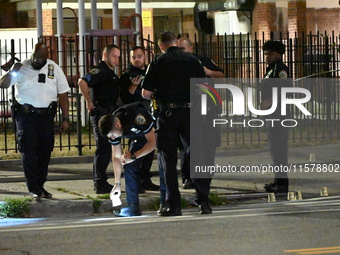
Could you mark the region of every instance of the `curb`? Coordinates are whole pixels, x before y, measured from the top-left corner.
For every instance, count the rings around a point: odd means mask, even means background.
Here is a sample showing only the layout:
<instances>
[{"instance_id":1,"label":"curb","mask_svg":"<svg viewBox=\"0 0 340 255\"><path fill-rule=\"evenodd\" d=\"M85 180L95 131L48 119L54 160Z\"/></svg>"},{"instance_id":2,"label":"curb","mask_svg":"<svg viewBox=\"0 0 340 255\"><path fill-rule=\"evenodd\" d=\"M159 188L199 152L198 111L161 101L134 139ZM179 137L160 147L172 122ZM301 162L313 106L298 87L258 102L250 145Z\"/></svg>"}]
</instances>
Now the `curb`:
<instances>
[{"instance_id":1,"label":"curb","mask_svg":"<svg viewBox=\"0 0 340 255\"><path fill-rule=\"evenodd\" d=\"M54 164L68 164L87 163L93 163L93 156L78 156L74 157L65 157L51 158L50 161L49 165ZM22 162L21 159L17 159L13 160L0 160L0 168L4 167L8 168L9 167L18 166L22 166Z\"/></svg>"},{"instance_id":2,"label":"curb","mask_svg":"<svg viewBox=\"0 0 340 255\"><path fill-rule=\"evenodd\" d=\"M61 218L59 217L68 218L78 216L91 216L101 214L108 214L112 215L112 210L120 208L126 206L125 200L122 206L115 208L112 207L112 203L110 199L102 200L100 205L95 211L94 204L97 200L86 199L82 200L52 200L42 199L39 201L34 201L28 203L30 210L30 217L37 218ZM139 199L140 207L142 211L149 210L150 203L154 203L159 202L159 196L154 196L150 197L140 197ZM189 201L194 200L194 194L190 195L186 195L181 197ZM155 209L155 211L159 208Z\"/></svg>"}]
</instances>

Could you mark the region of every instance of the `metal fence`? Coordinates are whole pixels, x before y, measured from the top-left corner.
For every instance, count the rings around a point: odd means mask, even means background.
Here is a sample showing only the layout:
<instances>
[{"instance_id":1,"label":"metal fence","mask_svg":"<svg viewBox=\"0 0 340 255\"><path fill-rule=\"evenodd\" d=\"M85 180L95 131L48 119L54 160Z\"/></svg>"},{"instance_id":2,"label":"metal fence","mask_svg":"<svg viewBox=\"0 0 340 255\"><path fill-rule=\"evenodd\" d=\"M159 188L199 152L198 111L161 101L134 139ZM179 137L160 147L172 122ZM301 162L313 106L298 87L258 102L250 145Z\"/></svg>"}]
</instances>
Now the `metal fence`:
<instances>
[{"instance_id":1,"label":"metal fence","mask_svg":"<svg viewBox=\"0 0 340 255\"><path fill-rule=\"evenodd\" d=\"M283 60L288 65L290 72L295 80L295 86L308 88L312 93L312 99L307 106L313 117L309 119L299 115L294 116L299 119L299 127L291 130L290 140L295 143L309 143L317 141L331 141L340 138L339 111L339 103L340 49L339 35L331 34L306 34L299 37L290 38L281 34L276 38L272 35L273 39L282 40L287 46ZM84 38L85 51L79 51L79 37L72 35L62 37L62 44L61 51L58 51L58 37L45 37L41 39L49 46L49 57L61 66L66 76L70 86L70 109L71 127L67 134L58 133L58 126L60 122L60 111L56 117L56 149L63 150L77 150L77 155L82 155L84 148L90 149L94 144L86 106L77 86L78 79L100 61L102 50L106 44L114 42L114 36L88 36ZM226 77L245 79L263 77L266 67L262 46L265 41L263 35L240 34L236 35L213 36L197 35L193 38L194 52L212 58L220 68L224 70ZM7 90L0 90L0 152L16 151L17 147L15 143L15 130L10 114L9 100L14 93L12 88ZM223 136L223 142L228 145L249 145L262 143L266 138L264 129L243 128L230 128ZM11 57L15 56L22 59L30 57L32 48L37 41L24 39L19 42L14 42L9 39L0 39L0 64L4 65ZM116 73L120 74L125 71L129 61L129 53L131 46L135 45L135 36L131 35L119 36L118 43L121 49L120 65L116 68ZM156 43L150 41L150 37L143 41L147 51L147 58L148 62L161 53ZM298 79L306 76L316 78L333 78L333 82L321 85L311 83L309 79ZM227 108L229 102L224 105L228 118L239 118L231 115ZM258 91L256 85L252 85L254 89L257 101ZM81 63L79 55L83 56L83 63ZM244 89L248 86L240 85ZM231 100L230 96L226 97Z\"/></svg>"}]
</instances>

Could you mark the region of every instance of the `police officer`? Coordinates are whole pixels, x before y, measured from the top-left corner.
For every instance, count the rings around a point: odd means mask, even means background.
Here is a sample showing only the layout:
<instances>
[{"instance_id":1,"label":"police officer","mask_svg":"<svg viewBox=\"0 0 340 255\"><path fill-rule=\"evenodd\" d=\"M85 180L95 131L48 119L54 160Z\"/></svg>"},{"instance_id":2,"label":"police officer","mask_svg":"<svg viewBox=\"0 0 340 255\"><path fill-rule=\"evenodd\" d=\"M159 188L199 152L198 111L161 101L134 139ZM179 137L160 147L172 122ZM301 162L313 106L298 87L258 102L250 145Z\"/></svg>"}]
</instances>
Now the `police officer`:
<instances>
[{"instance_id":1,"label":"police officer","mask_svg":"<svg viewBox=\"0 0 340 255\"><path fill-rule=\"evenodd\" d=\"M182 51L177 45L177 38L172 32L168 31L160 34L158 44L163 54L151 62L142 85L143 89L142 94L144 98L150 99L155 96L158 104L159 112L158 111L157 142L159 167L161 180L161 191L163 181L166 185L166 194L161 193L161 206L158 212L159 216L176 216L181 215L181 197L178 188L178 182L176 165L177 161L178 138L180 137L185 152L189 154L190 138L190 78L199 77L205 77L204 70L197 58L191 54ZM199 180L195 187L199 197L198 201L200 213L211 213L211 209L209 203L209 181L202 184Z\"/></svg>"},{"instance_id":2,"label":"police officer","mask_svg":"<svg viewBox=\"0 0 340 255\"><path fill-rule=\"evenodd\" d=\"M127 104L139 101L143 103L146 108L150 108L150 101L143 98L141 94L142 89L141 87L141 83L145 75L147 67L145 64L145 52L144 48L140 46L135 46L130 52L130 62L125 72L121 75L120 79L121 91L121 98L124 104ZM150 170L154 156L154 152L147 154L142 160L140 172L141 177L141 181L139 189L139 193L143 193L147 190L155 191L159 190L159 186L152 183Z\"/></svg>"},{"instance_id":3,"label":"police officer","mask_svg":"<svg viewBox=\"0 0 340 255\"><path fill-rule=\"evenodd\" d=\"M119 47L113 44L108 44L103 51L102 61L98 66L94 68L80 80L78 84L82 94L86 101L88 111L90 114L90 118L94 132L94 136L96 141L96 148L93 165L93 169L94 189L97 194L103 194L108 193L112 190L113 186L107 182L108 177L107 176L106 171L111 159L111 146L107 139L100 135L98 127L98 122L101 117L112 112L117 109L117 102L119 95L119 83L118 76L115 74L114 69L119 63L120 51Z\"/></svg>"},{"instance_id":4,"label":"police officer","mask_svg":"<svg viewBox=\"0 0 340 255\"><path fill-rule=\"evenodd\" d=\"M203 67L207 77L212 78L225 78L223 70L216 65L211 59L205 56L201 56L194 54L200 61ZM183 51L188 52L193 54L193 50L192 43L190 39L186 37L183 37L178 40L178 45Z\"/></svg>"},{"instance_id":5,"label":"police officer","mask_svg":"<svg viewBox=\"0 0 340 255\"><path fill-rule=\"evenodd\" d=\"M140 166L143 162L143 158L154 151L156 143L154 124L154 119L141 102L136 102L119 108L111 115L106 115L101 118L99 122L99 127L100 133L108 138L113 147L113 160L115 179L115 185L111 193L121 193L121 167L123 164L124 168L126 190L126 195L127 207L114 211L114 215L121 217L139 216L141 214L139 206L138 187L140 176ZM126 152L122 153L121 140L123 138L129 138L129 147Z\"/></svg>"},{"instance_id":6,"label":"police officer","mask_svg":"<svg viewBox=\"0 0 340 255\"><path fill-rule=\"evenodd\" d=\"M65 76L60 67L54 61L47 59L48 55L48 49L46 45L42 43L36 44L30 59L26 59L21 63L15 63L9 71L0 78L0 88L7 88L14 85L16 89L15 98L12 107L12 111L17 127L18 143L23 165L27 185L30 195L33 199L46 198L52 198L52 194L43 187L47 179L49 161L54 145L54 119L57 109L57 101L59 97L59 105L62 111L62 120L60 130L65 132L69 127L69 116L68 109L69 105L67 92L70 90Z\"/></svg>"},{"instance_id":7,"label":"police officer","mask_svg":"<svg viewBox=\"0 0 340 255\"><path fill-rule=\"evenodd\" d=\"M216 147L220 145L221 137L219 133L214 130L210 130L209 122L210 124L213 118L217 118L217 113L218 115L220 109L213 106L208 108L209 112L205 117L201 125L205 129L206 133L211 134L208 136L204 136L203 139L209 139L206 141L204 141L205 146L205 157L208 157L206 164L210 165L214 165L215 153ZM186 52L191 53L197 57L200 61L208 78L224 78L224 74L223 70L216 65L211 59L205 56L200 56L193 53L192 41L187 37L183 37L178 40L178 45L182 50ZM188 161L183 154L183 150L181 150L182 158L182 173L183 189L189 189L193 187L192 182L190 178L190 171ZM208 102L210 106L212 103L209 97ZM206 147L209 146L210 148Z\"/></svg>"},{"instance_id":8,"label":"police officer","mask_svg":"<svg viewBox=\"0 0 340 255\"><path fill-rule=\"evenodd\" d=\"M263 111L271 107L273 99L272 94L272 90L274 87L278 87L278 102L276 110L271 114L265 117L268 119L278 119L280 120L288 118L281 115L281 93L280 89L283 87L291 87L292 83L289 79L288 68L282 61L282 56L285 52L285 46L282 42L270 40L263 44L263 48L268 66L266 72L265 77L261 83L261 102L260 107ZM283 126L278 122L273 123L268 120L267 132L272 160L275 166L286 166L288 163L288 128ZM287 193L288 191L289 182L287 173L280 171L275 173L274 182L265 185L264 187L267 192L282 193ZM287 109L287 115L289 115L289 109Z\"/></svg>"}]
</instances>

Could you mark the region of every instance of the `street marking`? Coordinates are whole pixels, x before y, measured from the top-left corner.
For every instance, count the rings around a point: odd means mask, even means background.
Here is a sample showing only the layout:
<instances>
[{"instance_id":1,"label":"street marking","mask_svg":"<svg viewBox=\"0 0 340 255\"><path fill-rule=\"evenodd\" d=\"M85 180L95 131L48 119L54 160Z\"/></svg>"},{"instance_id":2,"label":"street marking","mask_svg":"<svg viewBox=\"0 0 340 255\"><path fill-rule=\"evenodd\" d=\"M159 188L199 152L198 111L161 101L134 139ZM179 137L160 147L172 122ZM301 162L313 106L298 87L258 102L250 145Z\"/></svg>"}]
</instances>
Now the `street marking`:
<instances>
[{"instance_id":1,"label":"street marking","mask_svg":"<svg viewBox=\"0 0 340 255\"><path fill-rule=\"evenodd\" d=\"M289 253L294 253L302 255L315 254L329 254L340 253L340 246L336 246L338 247L332 247L314 248L303 249L289 250L284 250L284 252Z\"/></svg>"},{"instance_id":2,"label":"street marking","mask_svg":"<svg viewBox=\"0 0 340 255\"><path fill-rule=\"evenodd\" d=\"M312 254L329 254L340 253L340 250L329 250L331 251L326 251L312 252L308 252L296 253L299 254L303 255Z\"/></svg>"}]
</instances>

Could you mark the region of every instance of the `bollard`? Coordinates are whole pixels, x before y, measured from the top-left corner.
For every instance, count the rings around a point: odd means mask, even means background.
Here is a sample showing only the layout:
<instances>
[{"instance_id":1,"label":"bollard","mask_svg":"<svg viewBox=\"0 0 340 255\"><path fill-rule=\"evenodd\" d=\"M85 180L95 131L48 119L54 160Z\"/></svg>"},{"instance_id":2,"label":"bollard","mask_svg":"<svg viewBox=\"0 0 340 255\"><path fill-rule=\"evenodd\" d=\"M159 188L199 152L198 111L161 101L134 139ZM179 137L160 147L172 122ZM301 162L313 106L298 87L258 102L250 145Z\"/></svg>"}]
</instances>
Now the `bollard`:
<instances>
[{"instance_id":1,"label":"bollard","mask_svg":"<svg viewBox=\"0 0 340 255\"><path fill-rule=\"evenodd\" d=\"M276 202L276 198L274 193L268 193L268 202Z\"/></svg>"},{"instance_id":2,"label":"bollard","mask_svg":"<svg viewBox=\"0 0 340 255\"><path fill-rule=\"evenodd\" d=\"M323 196L328 196L329 195L328 192L328 188L326 187L322 187L320 191L320 195Z\"/></svg>"},{"instance_id":3,"label":"bollard","mask_svg":"<svg viewBox=\"0 0 340 255\"><path fill-rule=\"evenodd\" d=\"M316 160L316 155L314 153L310 153L310 157L309 161L311 162L315 162Z\"/></svg>"},{"instance_id":4,"label":"bollard","mask_svg":"<svg viewBox=\"0 0 340 255\"><path fill-rule=\"evenodd\" d=\"M292 201L296 200L295 192L288 192L287 196L287 200Z\"/></svg>"},{"instance_id":5,"label":"bollard","mask_svg":"<svg viewBox=\"0 0 340 255\"><path fill-rule=\"evenodd\" d=\"M303 200L302 193L301 191L297 191L296 194L296 199L299 200Z\"/></svg>"}]
</instances>

